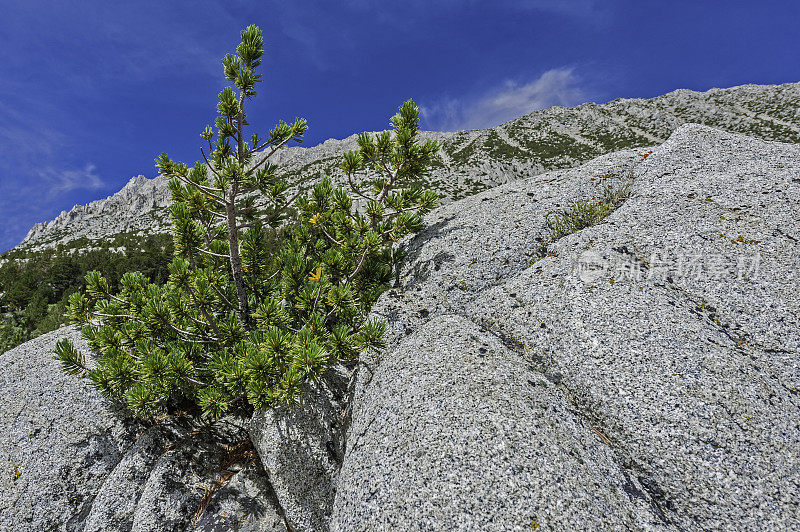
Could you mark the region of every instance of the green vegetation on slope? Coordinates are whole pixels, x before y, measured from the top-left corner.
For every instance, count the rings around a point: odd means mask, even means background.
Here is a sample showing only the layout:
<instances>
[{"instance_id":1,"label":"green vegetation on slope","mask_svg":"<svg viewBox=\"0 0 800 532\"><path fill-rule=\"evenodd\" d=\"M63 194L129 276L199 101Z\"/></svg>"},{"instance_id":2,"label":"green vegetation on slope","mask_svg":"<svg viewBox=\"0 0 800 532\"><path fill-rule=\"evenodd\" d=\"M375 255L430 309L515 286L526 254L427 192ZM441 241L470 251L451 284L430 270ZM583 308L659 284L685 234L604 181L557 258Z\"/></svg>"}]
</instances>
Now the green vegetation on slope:
<instances>
[{"instance_id":1,"label":"green vegetation on slope","mask_svg":"<svg viewBox=\"0 0 800 532\"><path fill-rule=\"evenodd\" d=\"M7 262L0 267L0 353L46 332L56 329L66 323L65 315L70 295L81 290L86 273L93 270L101 271L113 287L119 287L119 280L126 271L138 271L153 282L165 282L168 277L168 266L173 254L171 235L153 235L143 238L128 234L117 234L113 240L103 243L102 247L85 239L71 241L69 245L37 252L26 252L11 250L2 256Z\"/></svg>"}]
</instances>

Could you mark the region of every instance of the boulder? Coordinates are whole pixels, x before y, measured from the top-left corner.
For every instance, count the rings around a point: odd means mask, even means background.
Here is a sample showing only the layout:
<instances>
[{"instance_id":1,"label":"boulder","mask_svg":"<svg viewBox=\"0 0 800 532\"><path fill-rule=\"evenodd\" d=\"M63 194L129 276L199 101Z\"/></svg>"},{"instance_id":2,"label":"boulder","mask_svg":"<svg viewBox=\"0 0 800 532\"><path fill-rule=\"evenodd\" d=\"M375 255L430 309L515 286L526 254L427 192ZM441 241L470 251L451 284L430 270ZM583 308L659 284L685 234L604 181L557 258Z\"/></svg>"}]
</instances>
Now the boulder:
<instances>
[{"instance_id":1,"label":"boulder","mask_svg":"<svg viewBox=\"0 0 800 532\"><path fill-rule=\"evenodd\" d=\"M348 452L338 485L333 530L530 530L545 522L549 528L567 530L596 529L659 529L663 518L640 483L617 462L615 452L596 438L590 423L577 414L568 398L520 355L491 333L459 315L438 315L401 341L377 367L349 433Z\"/></svg>"},{"instance_id":2,"label":"boulder","mask_svg":"<svg viewBox=\"0 0 800 532\"><path fill-rule=\"evenodd\" d=\"M41 336L0 355L0 463L2 467L0 480L0 530L80 530L83 521L90 512L94 496L110 473L132 446L135 436L135 427L114 414L111 405L85 381L63 373L52 354L58 340L66 337L80 345L79 332L71 328L65 328Z\"/></svg>"},{"instance_id":3,"label":"boulder","mask_svg":"<svg viewBox=\"0 0 800 532\"><path fill-rule=\"evenodd\" d=\"M429 227L408 244L409 260L396 288L384 294L372 312L388 321L386 352L362 357L331 523L332 530L419 529L634 529L795 529L800 527L800 287L800 146L755 140L697 125L682 126L659 148L603 156L582 167L513 182L444 207L429 216ZM630 182L630 197L601 223L548 243L547 215L579 200L600 196L600 187L620 187Z\"/></svg>"},{"instance_id":4,"label":"boulder","mask_svg":"<svg viewBox=\"0 0 800 532\"><path fill-rule=\"evenodd\" d=\"M343 427L346 416L345 399L350 372L340 365L329 370L318 383L307 386L301 404L296 406L282 406L269 410L256 412L248 425L254 447L258 452L287 522L295 532L326 530L333 506L337 480L343 452Z\"/></svg>"},{"instance_id":5,"label":"boulder","mask_svg":"<svg viewBox=\"0 0 800 532\"><path fill-rule=\"evenodd\" d=\"M57 342L67 337L92 360L88 347L75 328L65 327L30 341L0 355L0 397L4 397L0 413L0 460L4 467L0 479L0 531L145 531L150 532L196 530L205 532L227 530L287 530L266 476L243 428L224 423L214 427L195 427L169 422L147 427L127 418L124 411L102 397L87 381L63 373L52 354Z\"/></svg>"}]
</instances>

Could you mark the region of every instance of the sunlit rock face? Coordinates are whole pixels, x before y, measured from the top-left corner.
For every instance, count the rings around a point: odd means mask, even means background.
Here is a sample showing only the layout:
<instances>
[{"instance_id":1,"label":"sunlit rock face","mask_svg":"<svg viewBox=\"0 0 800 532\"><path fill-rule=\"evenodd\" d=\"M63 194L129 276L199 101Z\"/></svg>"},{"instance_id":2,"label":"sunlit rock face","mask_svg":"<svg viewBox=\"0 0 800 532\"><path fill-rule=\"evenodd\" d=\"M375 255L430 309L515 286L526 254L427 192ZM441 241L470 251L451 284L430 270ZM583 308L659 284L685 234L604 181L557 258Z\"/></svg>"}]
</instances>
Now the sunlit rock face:
<instances>
[{"instance_id":1,"label":"sunlit rock face","mask_svg":"<svg viewBox=\"0 0 800 532\"><path fill-rule=\"evenodd\" d=\"M388 321L387 352L362 358L331 524L334 530L418 529L525 530L537 523L544 529L698 530L741 529L789 530L800 526L800 307L800 145L766 142L697 125L686 125L655 150L618 152L572 170L552 172L510 183L441 208L428 216L428 228L408 244L409 260L396 287L382 296L372 313ZM546 216L580 198L598 197L600 187L630 185L630 197L601 223L563 237L536 253L548 232Z\"/></svg>"},{"instance_id":2,"label":"sunlit rock face","mask_svg":"<svg viewBox=\"0 0 800 532\"><path fill-rule=\"evenodd\" d=\"M494 169L483 185L503 183L444 205L426 216L426 230L402 243L408 254L392 289L383 294L371 313L387 322L386 349L334 370L310 389L301 408L260 413L224 433L200 435L177 425L146 426L134 421L82 380L62 373L52 355L57 340L69 338L92 359L75 328L61 328L0 354L0 530L548 530L799 530L800 526L800 146L796 144L798 84L771 87L748 86L702 93L678 91L653 100L628 100L540 111L491 130L440 135L451 161L437 168L432 176L467 175L476 168ZM139 177L111 198L65 213L28 239L29 249L52 245L48 233L68 242L75 224L101 240L112 222L131 229L134 207L141 210L142 231L156 231L156 214L167 208L165 182ZM606 154L561 150L547 165L532 155L507 163L483 149L458 162L473 138L534 139L536 122L544 132L562 131L579 146L601 145L602 131L640 131ZM614 212L595 224L554 239L548 221L580 200L597 200L607 188L629 190ZM280 156L305 174L331 163L355 142L351 139L284 151ZM250 437L251 460L230 469L219 444ZM696 124L680 125L683 116L746 132L750 137Z\"/></svg>"}]
</instances>

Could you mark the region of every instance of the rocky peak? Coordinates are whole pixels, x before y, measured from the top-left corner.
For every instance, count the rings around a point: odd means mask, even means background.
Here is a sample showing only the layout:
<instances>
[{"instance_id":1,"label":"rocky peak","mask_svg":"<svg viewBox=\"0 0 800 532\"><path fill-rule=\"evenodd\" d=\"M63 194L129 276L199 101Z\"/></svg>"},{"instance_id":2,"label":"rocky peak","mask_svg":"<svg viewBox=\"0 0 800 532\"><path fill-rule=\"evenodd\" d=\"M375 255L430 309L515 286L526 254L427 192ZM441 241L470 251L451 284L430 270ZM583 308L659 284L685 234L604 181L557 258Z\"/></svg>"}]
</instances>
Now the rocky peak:
<instances>
[{"instance_id":1,"label":"rocky peak","mask_svg":"<svg viewBox=\"0 0 800 532\"><path fill-rule=\"evenodd\" d=\"M652 99L619 99L604 104L586 103L573 108L553 107L537 111L490 129L446 133L426 132L422 135L441 141L442 149L428 182L443 198L443 203L462 198L498 185L553 169L571 167L606 153L663 143L682 123L698 123L767 140L800 142L800 82L780 85L748 85L702 92L680 89ZM35 225L20 245L23 249L35 250L65 244L82 236L95 241L106 239L120 232L169 233L169 196L165 180L161 178L135 177L116 195L61 213L55 220ZM314 147L289 147L276 154L276 160L294 188L307 189L322 172L341 182L342 177L338 167L343 153L356 147L356 134L343 139L330 139Z\"/></svg>"}]
</instances>

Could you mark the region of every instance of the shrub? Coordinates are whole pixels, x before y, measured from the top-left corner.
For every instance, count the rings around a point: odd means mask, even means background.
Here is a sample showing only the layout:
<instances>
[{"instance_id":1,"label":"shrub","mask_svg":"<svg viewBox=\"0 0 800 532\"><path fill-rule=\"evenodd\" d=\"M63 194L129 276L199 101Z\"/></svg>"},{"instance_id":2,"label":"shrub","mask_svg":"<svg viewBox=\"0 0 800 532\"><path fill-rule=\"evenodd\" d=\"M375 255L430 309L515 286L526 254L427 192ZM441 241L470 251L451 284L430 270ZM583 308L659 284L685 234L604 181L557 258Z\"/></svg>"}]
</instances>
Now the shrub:
<instances>
[{"instance_id":1,"label":"shrub","mask_svg":"<svg viewBox=\"0 0 800 532\"><path fill-rule=\"evenodd\" d=\"M216 132L208 125L201 135L210 150L192 169L161 154L156 165L170 181L175 252L167 283L155 284L137 272L122 275L120 292L114 294L105 278L96 271L86 275L86 292L70 296L71 320L83 325L83 335L98 354L97 366L90 368L83 356L66 340L58 344L56 354L66 372L88 375L93 385L107 396L124 401L138 416L182 412L214 418L229 414L248 415L252 410L299 400L304 384L319 378L330 364L356 357L362 350L381 346L384 323L366 320L369 308L390 281L398 257L391 244L422 227L422 215L434 206L437 194L407 185L423 179L438 146L436 142L417 143L418 110L412 101L405 102L390 122L395 132L358 136L358 151L347 153L342 163L351 191L335 186L327 176L317 183L306 198L292 191L270 158L287 143L301 140L307 128L305 119L278 123L263 139L256 133L247 142L245 103L256 95L263 45L261 31L253 25L242 31L236 55L228 54L222 61L226 77L234 84L220 91L217 107ZM295 208L296 220L287 225L287 214Z\"/></svg>"}]
</instances>

